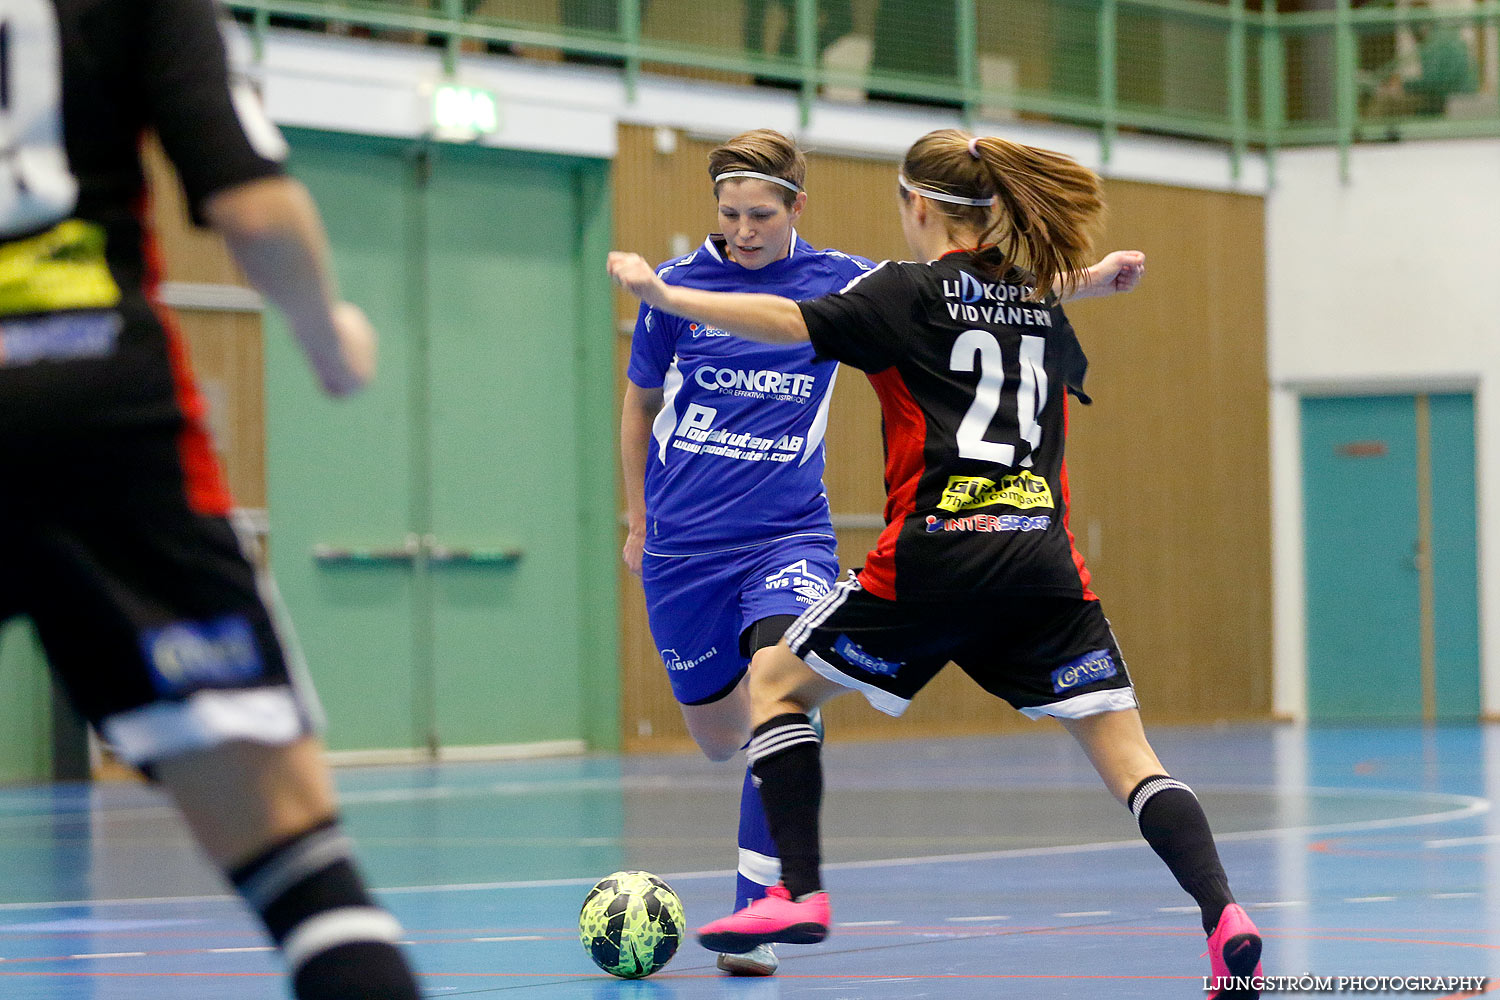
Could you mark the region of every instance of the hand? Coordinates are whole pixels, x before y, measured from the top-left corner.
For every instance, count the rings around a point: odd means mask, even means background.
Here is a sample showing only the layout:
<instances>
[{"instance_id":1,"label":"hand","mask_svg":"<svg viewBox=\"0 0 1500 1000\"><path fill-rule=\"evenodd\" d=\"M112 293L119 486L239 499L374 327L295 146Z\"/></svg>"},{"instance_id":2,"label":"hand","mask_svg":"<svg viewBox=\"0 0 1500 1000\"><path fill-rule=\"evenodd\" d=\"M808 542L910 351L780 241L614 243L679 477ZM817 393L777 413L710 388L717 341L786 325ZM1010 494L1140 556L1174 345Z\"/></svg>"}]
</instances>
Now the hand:
<instances>
[{"instance_id":1,"label":"hand","mask_svg":"<svg viewBox=\"0 0 1500 1000\"><path fill-rule=\"evenodd\" d=\"M629 570L639 578L642 571L643 551L646 532L644 521L639 525L632 523L629 528L626 541L622 553L622 559Z\"/></svg>"},{"instance_id":2,"label":"hand","mask_svg":"<svg viewBox=\"0 0 1500 1000\"><path fill-rule=\"evenodd\" d=\"M1087 270L1085 282L1079 285L1068 298L1075 299L1098 297L1127 293L1135 289L1144 277L1146 257L1142 251L1113 251Z\"/></svg>"},{"instance_id":3,"label":"hand","mask_svg":"<svg viewBox=\"0 0 1500 1000\"><path fill-rule=\"evenodd\" d=\"M359 391L371 381L376 371L377 334L365 315L357 306L347 302L339 302L332 308L331 319L337 346L337 353L312 358L312 364L326 394L333 397L343 397Z\"/></svg>"},{"instance_id":4,"label":"hand","mask_svg":"<svg viewBox=\"0 0 1500 1000\"><path fill-rule=\"evenodd\" d=\"M610 277L624 289L650 306L657 307L664 305L668 287L656 274L654 270L644 258L637 254L618 251L613 251L609 254L607 266Z\"/></svg>"}]
</instances>

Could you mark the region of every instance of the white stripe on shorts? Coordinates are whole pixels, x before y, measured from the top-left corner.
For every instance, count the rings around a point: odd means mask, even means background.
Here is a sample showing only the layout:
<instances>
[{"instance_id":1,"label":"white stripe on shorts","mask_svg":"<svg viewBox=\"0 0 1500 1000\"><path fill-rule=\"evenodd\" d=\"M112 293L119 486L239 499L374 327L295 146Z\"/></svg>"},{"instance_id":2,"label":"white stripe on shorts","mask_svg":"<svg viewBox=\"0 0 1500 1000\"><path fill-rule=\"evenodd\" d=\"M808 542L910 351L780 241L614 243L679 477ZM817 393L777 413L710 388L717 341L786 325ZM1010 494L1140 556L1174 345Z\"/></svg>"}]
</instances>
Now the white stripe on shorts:
<instances>
[{"instance_id":1,"label":"white stripe on shorts","mask_svg":"<svg viewBox=\"0 0 1500 1000\"><path fill-rule=\"evenodd\" d=\"M313 733L320 733L326 728L326 717L311 679L297 633L275 580L269 569L268 557L263 558L254 528L247 516L238 510L228 519L244 556L253 570L256 590L267 613L287 670L290 685L308 719Z\"/></svg>"},{"instance_id":2,"label":"white stripe on shorts","mask_svg":"<svg viewBox=\"0 0 1500 1000\"><path fill-rule=\"evenodd\" d=\"M803 658L808 666L826 679L862 694L872 707L890 716L900 717L910 704L910 700L902 698L883 689L845 673L814 652L808 652Z\"/></svg>"},{"instance_id":3,"label":"white stripe on shorts","mask_svg":"<svg viewBox=\"0 0 1500 1000\"><path fill-rule=\"evenodd\" d=\"M183 701L162 701L109 716L101 724L102 733L121 758L134 766L184 753L240 740L271 745L287 745L309 734L309 724L298 698L289 686L240 690L201 690L190 695Z\"/></svg>"},{"instance_id":4,"label":"white stripe on shorts","mask_svg":"<svg viewBox=\"0 0 1500 1000\"><path fill-rule=\"evenodd\" d=\"M816 628L820 627L848 598L852 593L862 588L854 572L850 571L849 576L838 584L803 613L787 630L783 637L793 652L801 656L800 647Z\"/></svg>"},{"instance_id":5,"label":"white stripe on shorts","mask_svg":"<svg viewBox=\"0 0 1500 1000\"><path fill-rule=\"evenodd\" d=\"M1033 720L1048 716L1063 719L1079 719L1103 713L1139 708L1133 686L1090 692L1045 705L1019 709L1022 714Z\"/></svg>"},{"instance_id":6,"label":"white stripe on shorts","mask_svg":"<svg viewBox=\"0 0 1500 1000\"><path fill-rule=\"evenodd\" d=\"M304 964L317 956L342 945L367 942L393 945L401 939L402 929L395 917L381 909L373 907L344 907L319 914L298 925L287 937L282 946L286 964L293 975Z\"/></svg>"}]
</instances>

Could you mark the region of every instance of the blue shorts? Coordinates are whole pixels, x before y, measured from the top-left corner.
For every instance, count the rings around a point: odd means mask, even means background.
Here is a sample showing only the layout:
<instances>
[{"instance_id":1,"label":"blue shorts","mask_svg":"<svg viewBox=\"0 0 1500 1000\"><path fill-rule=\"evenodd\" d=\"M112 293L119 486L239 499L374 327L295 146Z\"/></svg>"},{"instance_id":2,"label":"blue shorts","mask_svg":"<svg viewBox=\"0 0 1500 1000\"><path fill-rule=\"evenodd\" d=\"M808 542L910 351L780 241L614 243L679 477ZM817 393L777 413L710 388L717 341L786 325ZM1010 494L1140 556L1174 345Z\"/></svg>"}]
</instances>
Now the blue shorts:
<instances>
[{"instance_id":1,"label":"blue shorts","mask_svg":"<svg viewBox=\"0 0 1500 1000\"><path fill-rule=\"evenodd\" d=\"M729 694L747 671L751 651L746 647L747 630L758 620L777 615L799 616L831 589L839 574L833 536L801 534L722 552L687 556L643 555L642 576L650 628L677 701L686 705L711 703Z\"/></svg>"}]
</instances>

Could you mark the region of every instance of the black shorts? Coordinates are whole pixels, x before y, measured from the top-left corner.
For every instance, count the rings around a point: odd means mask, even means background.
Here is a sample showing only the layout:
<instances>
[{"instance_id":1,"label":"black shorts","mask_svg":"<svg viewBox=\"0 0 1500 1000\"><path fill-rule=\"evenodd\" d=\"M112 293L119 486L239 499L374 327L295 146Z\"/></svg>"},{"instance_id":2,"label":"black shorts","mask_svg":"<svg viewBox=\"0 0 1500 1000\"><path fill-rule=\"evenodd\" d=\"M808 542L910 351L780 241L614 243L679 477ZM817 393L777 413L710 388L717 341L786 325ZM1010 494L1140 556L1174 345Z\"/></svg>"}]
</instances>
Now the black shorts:
<instances>
[{"instance_id":1,"label":"black shorts","mask_svg":"<svg viewBox=\"0 0 1500 1000\"><path fill-rule=\"evenodd\" d=\"M903 713L912 699L949 661L954 662L985 690L1005 700L1029 717L1076 718L1137 707L1136 696L1121 653L1098 601L1067 597L994 595L966 601L890 602L864 591L853 573L789 627L785 638L793 652L824 678L862 693L874 708L896 717Z\"/></svg>"},{"instance_id":2,"label":"black shorts","mask_svg":"<svg viewBox=\"0 0 1500 1000\"><path fill-rule=\"evenodd\" d=\"M20 614L32 618L49 661L72 702L125 760L138 765L236 740L284 745L320 728L320 711L286 633L268 610L269 581L258 577L226 515L228 502L200 431L189 422L153 420L143 425L25 435L0 442L0 622Z\"/></svg>"}]
</instances>

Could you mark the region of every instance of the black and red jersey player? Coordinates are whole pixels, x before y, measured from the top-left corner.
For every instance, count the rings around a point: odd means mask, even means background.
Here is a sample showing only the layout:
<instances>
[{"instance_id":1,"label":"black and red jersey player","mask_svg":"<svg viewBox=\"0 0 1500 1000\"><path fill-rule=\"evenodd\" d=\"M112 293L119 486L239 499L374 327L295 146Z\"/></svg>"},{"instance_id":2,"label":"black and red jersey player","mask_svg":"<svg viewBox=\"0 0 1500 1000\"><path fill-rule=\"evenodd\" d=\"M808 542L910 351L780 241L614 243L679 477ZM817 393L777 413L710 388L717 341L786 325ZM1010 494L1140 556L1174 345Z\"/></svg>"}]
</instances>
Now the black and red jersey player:
<instances>
[{"instance_id":1,"label":"black and red jersey player","mask_svg":"<svg viewBox=\"0 0 1500 1000\"><path fill-rule=\"evenodd\" d=\"M360 311L335 296L320 219L304 188L283 174L284 143L250 92L232 86L212 0L6 0L0 7L0 552L0 622L21 614L32 619L53 670L71 699L123 759L145 770L171 794L200 843L261 917L286 959L298 1000L415 1000L419 990L397 943L402 934L395 918L371 901L343 833L319 738L317 703L228 519L231 501L203 426L203 413L174 319L156 298L161 268L150 227L140 145L155 133L182 180L195 221L218 231L253 284L284 314L327 393L340 396L362 387L374 373L375 334Z\"/></svg>"},{"instance_id":2,"label":"black and red jersey player","mask_svg":"<svg viewBox=\"0 0 1500 1000\"><path fill-rule=\"evenodd\" d=\"M1205 816L1190 788L1168 776L1146 739L1124 661L1067 527L1068 487L1064 458L1068 395L1081 395L1086 359L1067 317L1048 293L1059 276L1065 293L1083 289L1091 234L1104 208L1098 177L1060 154L942 129L920 139L906 154L899 179L902 230L920 263L885 262L835 294L800 303L765 295L732 295L665 285L635 254L612 254L609 268L617 281L656 308L771 343L809 340L818 354L865 370L880 399L886 452L886 527L865 565L790 626L776 656L749 679L755 732L747 751L781 855L784 884L763 899L698 931L710 950L737 952L772 942L808 943L825 937L832 915L821 881L818 825L821 794L820 740L806 713L837 693L858 690L878 709L896 716L948 661L1030 717L1053 716L1079 741L1109 789L1135 813L1144 836L1199 905L1217 982L1210 996L1251 996L1262 944L1254 925L1233 899ZM1138 281L1143 257L1122 254L1118 283Z\"/></svg>"}]
</instances>

